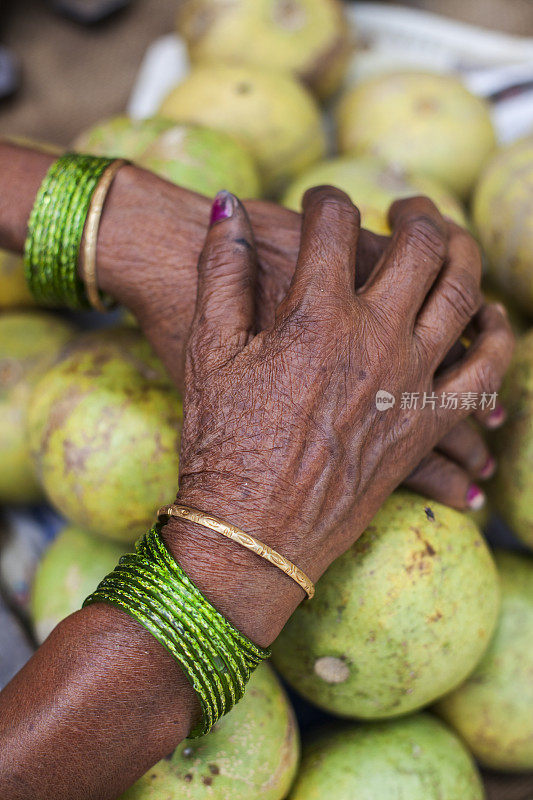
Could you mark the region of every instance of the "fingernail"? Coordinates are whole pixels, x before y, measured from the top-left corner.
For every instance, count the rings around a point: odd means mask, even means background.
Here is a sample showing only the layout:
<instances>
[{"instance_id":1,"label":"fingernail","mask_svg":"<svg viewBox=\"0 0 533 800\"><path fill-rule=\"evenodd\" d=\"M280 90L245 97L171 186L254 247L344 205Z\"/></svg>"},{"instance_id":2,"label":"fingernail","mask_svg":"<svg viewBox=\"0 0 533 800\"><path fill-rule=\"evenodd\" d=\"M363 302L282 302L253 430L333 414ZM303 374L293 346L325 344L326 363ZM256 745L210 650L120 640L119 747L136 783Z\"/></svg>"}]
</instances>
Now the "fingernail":
<instances>
[{"instance_id":1,"label":"fingernail","mask_svg":"<svg viewBox=\"0 0 533 800\"><path fill-rule=\"evenodd\" d=\"M506 412L502 405L498 404L490 414L487 419L486 423L488 427L493 428L500 427L498 426L502 425L506 418Z\"/></svg>"},{"instance_id":2,"label":"fingernail","mask_svg":"<svg viewBox=\"0 0 533 800\"><path fill-rule=\"evenodd\" d=\"M481 509L484 505L486 501L485 495L479 487L475 484L471 484L467 492L466 498L466 502L469 509L476 511Z\"/></svg>"},{"instance_id":3,"label":"fingernail","mask_svg":"<svg viewBox=\"0 0 533 800\"><path fill-rule=\"evenodd\" d=\"M496 469L496 461L493 456L489 456L485 464L479 472L479 476L483 479L487 479L491 477L495 473Z\"/></svg>"},{"instance_id":4,"label":"fingernail","mask_svg":"<svg viewBox=\"0 0 533 800\"><path fill-rule=\"evenodd\" d=\"M229 192L224 190L217 193L211 208L210 225L213 225L222 220L230 218L233 214L235 209L235 197Z\"/></svg>"},{"instance_id":5,"label":"fingernail","mask_svg":"<svg viewBox=\"0 0 533 800\"><path fill-rule=\"evenodd\" d=\"M508 311L506 307L501 303L495 303L494 306L497 309L506 317L508 317Z\"/></svg>"}]
</instances>

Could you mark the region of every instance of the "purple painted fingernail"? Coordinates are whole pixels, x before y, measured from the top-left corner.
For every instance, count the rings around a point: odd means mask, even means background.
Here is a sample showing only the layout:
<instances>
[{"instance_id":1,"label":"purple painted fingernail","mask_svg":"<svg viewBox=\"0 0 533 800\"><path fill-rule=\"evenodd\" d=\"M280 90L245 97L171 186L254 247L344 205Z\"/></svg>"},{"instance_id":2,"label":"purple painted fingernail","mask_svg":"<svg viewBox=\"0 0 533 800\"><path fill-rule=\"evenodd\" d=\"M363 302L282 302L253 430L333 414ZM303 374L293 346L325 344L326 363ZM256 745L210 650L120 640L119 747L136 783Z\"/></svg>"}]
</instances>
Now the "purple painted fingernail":
<instances>
[{"instance_id":1,"label":"purple painted fingernail","mask_svg":"<svg viewBox=\"0 0 533 800\"><path fill-rule=\"evenodd\" d=\"M493 456L489 456L485 464L479 472L479 476L483 479L487 479L491 477L495 473L496 469L496 461Z\"/></svg>"},{"instance_id":2,"label":"purple painted fingernail","mask_svg":"<svg viewBox=\"0 0 533 800\"><path fill-rule=\"evenodd\" d=\"M231 217L234 213L236 202L235 197L229 192L224 190L217 193L211 208L210 224L211 226L220 221Z\"/></svg>"},{"instance_id":3,"label":"purple painted fingernail","mask_svg":"<svg viewBox=\"0 0 533 800\"><path fill-rule=\"evenodd\" d=\"M481 509L485 505L486 499L485 495L479 487L475 484L471 484L467 492L466 497L466 502L469 509L476 511Z\"/></svg>"},{"instance_id":4,"label":"purple painted fingernail","mask_svg":"<svg viewBox=\"0 0 533 800\"><path fill-rule=\"evenodd\" d=\"M486 423L490 428L494 428L498 427L503 424L506 418L506 412L502 405L498 404L490 414L487 419Z\"/></svg>"}]
</instances>

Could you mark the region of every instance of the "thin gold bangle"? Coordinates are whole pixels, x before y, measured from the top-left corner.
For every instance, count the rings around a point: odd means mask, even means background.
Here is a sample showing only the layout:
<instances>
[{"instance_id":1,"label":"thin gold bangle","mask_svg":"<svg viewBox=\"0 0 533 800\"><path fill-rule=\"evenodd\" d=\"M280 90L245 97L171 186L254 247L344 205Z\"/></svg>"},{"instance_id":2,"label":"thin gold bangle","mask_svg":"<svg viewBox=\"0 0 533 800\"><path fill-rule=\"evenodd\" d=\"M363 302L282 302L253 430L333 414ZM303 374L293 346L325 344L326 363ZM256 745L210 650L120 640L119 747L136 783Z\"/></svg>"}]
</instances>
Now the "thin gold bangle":
<instances>
[{"instance_id":1,"label":"thin gold bangle","mask_svg":"<svg viewBox=\"0 0 533 800\"><path fill-rule=\"evenodd\" d=\"M116 159L104 172L94 192L86 220L81 253L81 266L82 278L85 285L87 297L92 307L101 312L108 311L101 297L97 280L96 255L98 234L103 207L109 190L114 178L119 170L129 162L124 159Z\"/></svg>"},{"instance_id":2,"label":"thin gold bangle","mask_svg":"<svg viewBox=\"0 0 533 800\"><path fill-rule=\"evenodd\" d=\"M312 582L302 570L272 548L233 525L225 522L218 518L194 508L178 504L172 504L161 507L158 511L158 519L164 522L170 517L182 518L210 529L224 536L250 550L271 563L291 578L302 587L310 599L315 595L315 588Z\"/></svg>"}]
</instances>

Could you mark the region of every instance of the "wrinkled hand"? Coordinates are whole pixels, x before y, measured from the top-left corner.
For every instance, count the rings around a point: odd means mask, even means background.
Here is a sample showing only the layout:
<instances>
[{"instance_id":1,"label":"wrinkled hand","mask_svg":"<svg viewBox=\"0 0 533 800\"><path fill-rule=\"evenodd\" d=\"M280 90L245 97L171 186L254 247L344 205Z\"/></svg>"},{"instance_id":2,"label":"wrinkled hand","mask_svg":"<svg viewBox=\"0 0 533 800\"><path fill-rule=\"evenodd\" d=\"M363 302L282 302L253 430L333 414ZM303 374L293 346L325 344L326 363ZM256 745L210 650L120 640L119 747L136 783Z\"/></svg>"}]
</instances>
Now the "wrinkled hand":
<instances>
[{"instance_id":1,"label":"wrinkled hand","mask_svg":"<svg viewBox=\"0 0 533 800\"><path fill-rule=\"evenodd\" d=\"M363 287L354 292L359 216L346 194L324 186L306 193L301 243L294 279L271 327L256 333L254 296L257 277L257 259L252 230L243 207L229 195L233 216L211 226L199 263L197 305L187 350L184 430L181 444L179 501L223 517L282 552L315 579L358 537L391 491L407 477L430 449L469 414L463 409L421 408L403 411L399 403L384 412L376 409L375 394L383 388L399 399L402 393L497 392L513 348L513 337L504 311L496 305L481 307L480 264L475 245L466 231L446 222L428 199L398 201L391 210L393 235L377 267ZM436 374L439 366L474 315L471 346L457 364ZM227 548L231 561L241 559L235 548Z\"/></svg>"},{"instance_id":2,"label":"wrinkled hand","mask_svg":"<svg viewBox=\"0 0 533 800\"><path fill-rule=\"evenodd\" d=\"M209 211L208 199L186 192L186 203L181 197L183 191L151 174L136 168L127 168L121 172L111 192L109 207L104 215L100 253L111 254L101 266L102 278L111 277L111 284L104 286L135 313L145 333L178 385L183 386L185 344L194 311L193 299L196 292L196 262L203 243ZM246 208L252 224L258 253L256 283L256 321L258 331L272 325L276 308L287 292L295 267L300 241L300 216L272 203L261 201L247 201ZM440 443L436 451L426 456L406 485L432 498L461 509L468 507L473 481L490 477L495 466L482 436L475 426L466 421L461 423ZM382 255L389 239L361 229L357 243L356 287L364 284ZM470 239L469 255L480 269L480 255ZM490 425L503 421L502 415L490 418L479 414L480 422ZM146 218L145 208L152 210ZM474 503L481 497L474 495Z\"/></svg>"},{"instance_id":3,"label":"wrinkled hand","mask_svg":"<svg viewBox=\"0 0 533 800\"><path fill-rule=\"evenodd\" d=\"M185 343L193 316L197 274L197 258L204 241L209 209L208 198L181 189L144 170L131 166L122 169L114 182L105 205L98 241L98 276L102 288L132 310L178 386L183 385ZM257 294L256 312L259 329L271 325L276 307L286 294L295 267L300 237L300 216L271 203L251 201L246 204L255 234L258 253ZM464 421L427 457L409 480L408 485L431 497L459 508L465 508L468 489L473 479L489 477L494 467L483 439L475 428ZM0 172L2 179L0 198L0 245L16 251L23 247L29 214L38 188L53 158L45 153L0 141ZM379 259L388 240L361 229L358 242L356 286L362 285ZM493 426L504 421L500 410L483 422ZM471 256L479 262L479 254Z\"/></svg>"}]
</instances>

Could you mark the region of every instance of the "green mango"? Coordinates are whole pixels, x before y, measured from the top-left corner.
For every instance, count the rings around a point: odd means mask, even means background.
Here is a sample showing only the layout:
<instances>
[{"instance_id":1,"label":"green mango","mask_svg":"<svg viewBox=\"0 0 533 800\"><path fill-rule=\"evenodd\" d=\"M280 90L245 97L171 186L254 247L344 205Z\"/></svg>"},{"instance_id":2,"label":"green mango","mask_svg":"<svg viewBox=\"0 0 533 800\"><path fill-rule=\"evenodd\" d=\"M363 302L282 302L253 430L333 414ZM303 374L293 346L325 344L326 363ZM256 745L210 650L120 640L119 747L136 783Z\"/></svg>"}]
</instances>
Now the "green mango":
<instances>
[{"instance_id":1,"label":"green mango","mask_svg":"<svg viewBox=\"0 0 533 800\"><path fill-rule=\"evenodd\" d=\"M189 75L168 94L160 108L159 115L184 123L193 123L228 133L237 138L251 153L257 163L263 184L269 196L281 190L299 173L324 156L327 147L319 107L304 86L287 73L263 67L222 63L203 63L195 66Z\"/></svg>"},{"instance_id":2,"label":"green mango","mask_svg":"<svg viewBox=\"0 0 533 800\"><path fill-rule=\"evenodd\" d=\"M457 737L438 720L427 714L417 714L400 720L378 723L337 725L323 732L304 749L301 768L288 800L395 800L482 800L485 796L480 777L472 758Z\"/></svg>"},{"instance_id":3,"label":"green mango","mask_svg":"<svg viewBox=\"0 0 533 800\"><path fill-rule=\"evenodd\" d=\"M219 190L226 189L243 198L261 196L261 187L257 169L249 151L231 136L223 132L191 124L180 124L162 117L156 117L144 120L132 120L124 115L105 120L82 134L75 140L74 147L77 151L110 157L115 156L129 159L163 178L184 188L213 197Z\"/></svg>"},{"instance_id":4,"label":"green mango","mask_svg":"<svg viewBox=\"0 0 533 800\"><path fill-rule=\"evenodd\" d=\"M533 135L499 150L485 167L475 190L472 204L473 218L479 238L488 258L488 273L493 283L512 298L521 309L531 316L533 312Z\"/></svg>"},{"instance_id":5,"label":"green mango","mask_svg":"<svg viewBox=\"0 0 533 800\"><path fill-rule=\"evenodd\" d=\"M341 153L365 154L373 155L388 163L433 179L463 199L468 198L483 167L497 145L488 102L472 93L454 76L413 70L396 71L365 78L346 93L337 109L338 142Z\"/></svg>"},{"instance_id":6,"label":"green mango","mask_svg":"<svg viewBox=\"0 0 533 800\"><path fill-rule=\"evenodd\" d=\"M359 540L328 568L318 582L314 601L300 604L273 646L273 661L284 678L309 701L340 717L374 719L398 716L423 707L459 685L475 667L487 647L496 624L499 607L499 578L489 551L476 525L464 514L405 491L397 491L385 503Z\"/></svg>"},{"instance_id":7,"label":"green mango","mask_svg":"<svg viewBox=\"0 0 533 800\"><path fill-rule=\"evenodd\" d=\"M199 739L183 741L169 756L159 762L121 796L121 800L244 800L255 798L263 800L281 800L286 797L295 775L299 759L299 735L293 711L278 680L268 665L263 662L252 675L243 699L225 716L220 719L208 735Z\"/></svg>"},{"instance_id":8,"label":"green mango","mask_svg":"<svg viewBox=\"0 0 533 800\"><path fill-rule=\"evenodd\" d=\"M30 614L37 643L42 643L59 622L72 613L81 608L83 602L105 576L114 569L120 557L127 551L126 547L112 541L106 541L74 526L67 526L58 535L46 551L37 568L32 587L30 602Z\"/></svg>"},{"instance_id":9,"label":"green mango","mask_svg":"<svg viewBox=\"0 0 533 800\"><path fill-rule=\"evenodd\" d=\"M37 311L3 313L0 317L0 504L35 503L42 499L43 493L33 467L27 436L28 410L34 386L42 375L50 366L73 334L72 326L51 314Z\"/></svg>"},{"instance_id":10,"label":"green mango","mask_svg":"<svg viewBox=\"0 0 533 800\"><path fill-rule=\"evenodd\" d=\"M499 551L495 558L502 580L502 606L498 626L489 648L476 669L460 687L440 701L436 710L453 726L481 764L492 769L507 771L520 771L533 770L533 558L526 556Z\"/></svg>"},{"instance_id":11,"label":"green mango","mask_svg":"<svg viewBox=\"0 0 533 800\"><path fill-rule=\"evenodd\" d=\"M175 497L178 479L178 456L182 417L181 399L159 361L140 332L131 328L101 331L81 337L70 347L61 360L37 384L32 400L29 418L30 446L36 470L50 500L67 519L91 532L130 544L153 524L157 508Z\"/></svg>"},{"instance_id":12,"label":"green mango","mask_svg":"<svg viewBox=\"0 0 533 800\"><path fill-rule=\"evenodd\" d=\"M334 93L342 83L353 49L353 32L345 14L343 3L337 0L234 0L230 3L210 0L185 0L178 5L178 32L185 38L192 63L210 62L264 65L268 64L271 69L293 73L323 99Z\"/></svg>"},{"instance_id":13,"label":"green mango","mask_svg":"<svg viewBox=\"0 0 533 800\"><path fill-rule=\"evenodd\" d=\"M513 530L517 537L529 546L533 548L533 483L531 477L533 473L533 329L519 339L510 368L505 378L501 393L501 401L507 412L507 421L498 432L493 435L493 449L498 460L498 469L490 485L490 498L495 510Z\"/></svg>"},{"instance_id":14,"label":"green mango","mask_svg":"<svg viewBox=\"0 0 533 800\"><path fill-rule=\"evenodd\" d=\"M362 225L376 233L389 234L388 210L393 201L399 198L417 195L428 195L443 213L463 226L468 225L464 210L453 194L433 179L408 173L394 168L369 155L341 157L318 163L297 177L286 192L283 202L289 209L301 211L301 199L306 190L318 185L333 185L346 192L358 208L361 214Z\"/></svg>"}]
</instances>

